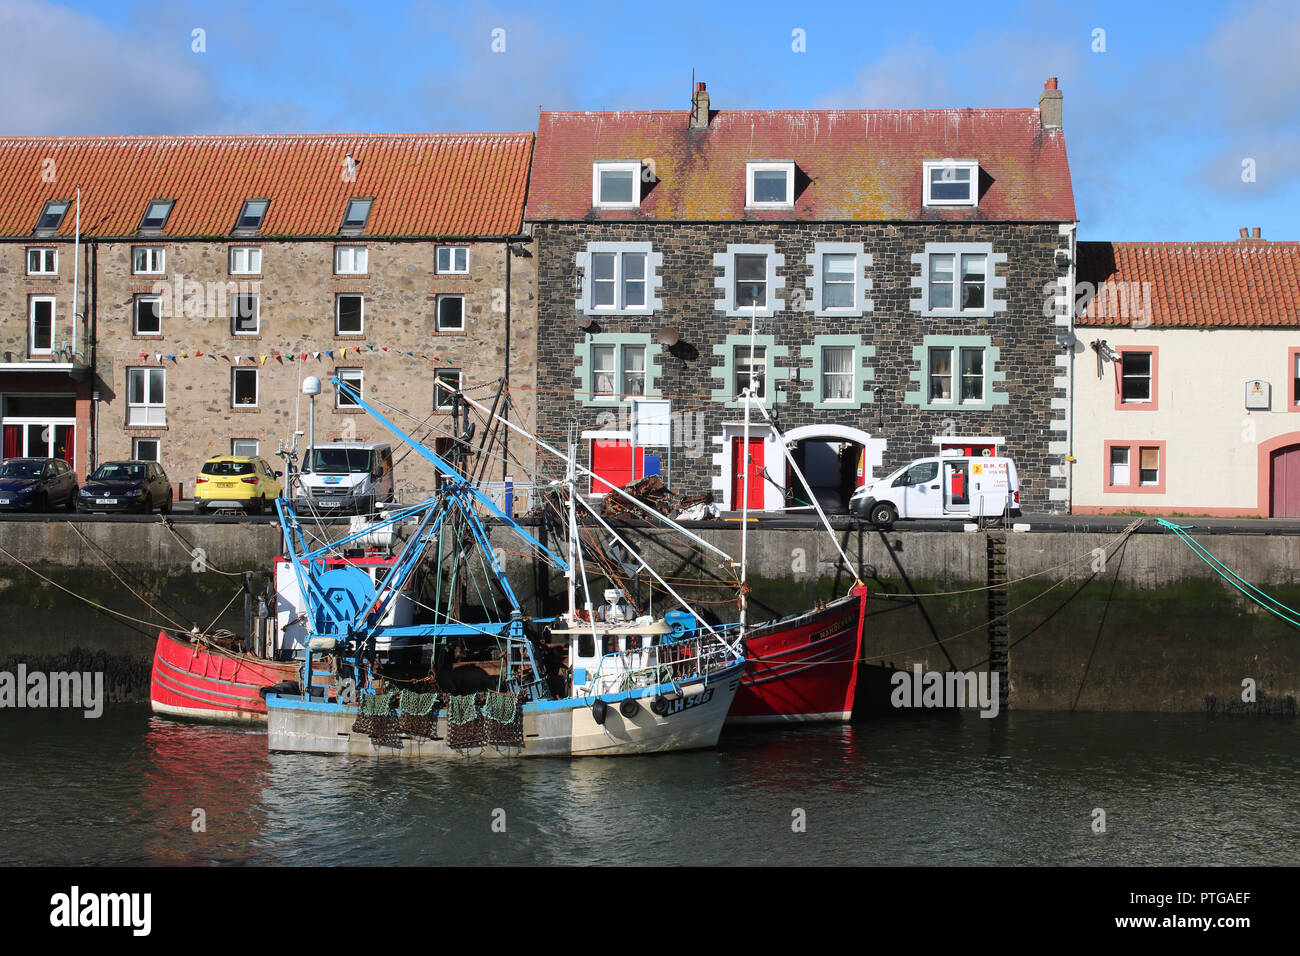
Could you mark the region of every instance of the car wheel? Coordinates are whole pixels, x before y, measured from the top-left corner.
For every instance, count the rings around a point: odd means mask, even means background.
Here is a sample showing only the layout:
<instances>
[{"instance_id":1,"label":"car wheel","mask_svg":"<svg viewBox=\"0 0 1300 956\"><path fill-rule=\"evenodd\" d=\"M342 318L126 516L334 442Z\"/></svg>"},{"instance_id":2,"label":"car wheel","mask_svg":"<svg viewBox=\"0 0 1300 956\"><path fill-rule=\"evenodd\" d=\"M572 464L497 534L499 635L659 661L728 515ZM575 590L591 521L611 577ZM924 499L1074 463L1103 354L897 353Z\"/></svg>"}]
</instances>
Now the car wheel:
<instances>
[{"instance_id":1,"label":"car wheel","mask_svg":"<svg viewBox=\"0 0 1300 956\"><path fill-rule=\"evenodd\" d=\"M877 528L888 530L898 518L897 508L889 503L879 503L874 505L870 513L870 520Z\"/></svg>"},{"instance_id":2,"label":"car wheel","mask_svg":"<svg viewBox=\"0 0 1300 956\"><path fill-rule=\"evenodd\" d=\"M42 493L37 499L35 505L35 511L42 513L47 513L50 509L48 495Z\"/></svg>"},{"instance_id":3,"label":"car wheel","mask_svg":"<svg viewBox=\"0 0 1300 956\"><path fill-rule=\"evenodd\" d=\"M169 490L167 501L161 509L161 513L165 514L169 514L172 512L173 498L173 493Z\"/></svg>"},{"instance_id":4,"label":"car wheel","mask_svg":"<svg viewBox=\"0 0 1300 956\"><path fill-rule=\"evenodd\" d=\"M145 500L143 509L143 513L149 514L153 514L153 500L151 495L148 495Z\"/></svg>"},{"instance_id":5,"label":"car wheel","mask_svg":"<svg viewBox=\"0 0 1300 956\"><path fill-rule=\"evenodd\" d=\"M79 488L74 486L69 496L66 506L66 510L69 512L77 512L77 501L79 492Z\"/></svg>"}]
</instances>

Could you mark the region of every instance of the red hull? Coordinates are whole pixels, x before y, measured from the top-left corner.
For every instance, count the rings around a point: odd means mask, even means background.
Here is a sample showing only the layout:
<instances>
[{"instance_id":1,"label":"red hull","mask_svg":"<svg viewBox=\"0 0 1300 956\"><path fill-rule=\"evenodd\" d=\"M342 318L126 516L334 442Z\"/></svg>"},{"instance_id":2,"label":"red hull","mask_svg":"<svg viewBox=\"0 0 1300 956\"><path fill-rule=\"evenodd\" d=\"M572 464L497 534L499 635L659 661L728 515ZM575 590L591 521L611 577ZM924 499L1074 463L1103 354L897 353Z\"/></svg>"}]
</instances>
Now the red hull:
<instances>
[{"instance_id":1,"label":"red hull","mask_svg":"<svg viewBox=\"0 0 1300 956\"><path fill-rule=\"evenodd\" d=\"M778 723L794 721L848 721L852 714L862 644L867 588L858 585L849 595L813 612L759 626L750 633L746 641L749 664L728 717L728 723Z\"/></svg>"},{"instance_id":2,"label":"red hull","mask_svg":"<svg viewBox=\"0 0 1300 956\"><path fill-rule=\"evenodd\" d=\"M266 720L266 705L259 689L285 681L296 681L299 676L299 664L292 662L274 662L235 653L221 652L160 632L156 647L151 680L151 704L155 713L211 720L262 721Z\"/></svg>"}]
</instances>

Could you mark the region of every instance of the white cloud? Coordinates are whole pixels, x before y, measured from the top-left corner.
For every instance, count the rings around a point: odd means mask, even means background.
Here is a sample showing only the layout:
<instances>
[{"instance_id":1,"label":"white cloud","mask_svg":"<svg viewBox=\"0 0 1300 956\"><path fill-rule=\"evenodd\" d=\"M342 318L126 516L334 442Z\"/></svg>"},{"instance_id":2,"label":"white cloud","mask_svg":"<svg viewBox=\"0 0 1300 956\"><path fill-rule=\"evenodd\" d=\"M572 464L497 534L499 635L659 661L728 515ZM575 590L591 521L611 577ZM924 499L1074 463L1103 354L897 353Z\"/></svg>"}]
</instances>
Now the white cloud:
<instances>
[{"instance_id":1,"label":"white cloud","mask_svg":"<svg viewBox=\"0 0 1300 956\"><path fill-rule=\"evenodd\" d=\"M0 130L7 134L77 134L151 132L182 132L207 127L215 116L225 112L199 57L189 51L188 33L171 44L114 30L95 18L38 0L5 0L0 5L0 69L5 94L0 100Z\"/></svg>"}]
</instances>

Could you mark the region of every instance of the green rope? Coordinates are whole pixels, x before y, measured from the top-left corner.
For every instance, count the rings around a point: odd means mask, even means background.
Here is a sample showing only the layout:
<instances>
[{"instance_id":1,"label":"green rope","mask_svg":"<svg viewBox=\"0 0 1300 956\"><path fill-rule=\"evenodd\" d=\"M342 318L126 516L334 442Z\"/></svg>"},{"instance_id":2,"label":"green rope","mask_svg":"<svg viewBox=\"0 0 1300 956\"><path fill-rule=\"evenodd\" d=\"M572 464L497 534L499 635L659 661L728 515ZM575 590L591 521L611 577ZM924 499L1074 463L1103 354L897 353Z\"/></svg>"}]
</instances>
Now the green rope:
<instances>
[{"instance_id":1,"label":"green rope","mask_svg":"<svg viewBox=\"0 0 1300 956\"><path fill-rule=\"evenodd\" d=\"M1157 518L1157 523L1173 532L1208 565L1222 576L1231 585L1265 610L1295 626L1300 628L1300 612L1282 603L1243 579L1187 534L1187 529L1194 526L1180 526L1161 518Z\"/></svg>"}]
</instances>

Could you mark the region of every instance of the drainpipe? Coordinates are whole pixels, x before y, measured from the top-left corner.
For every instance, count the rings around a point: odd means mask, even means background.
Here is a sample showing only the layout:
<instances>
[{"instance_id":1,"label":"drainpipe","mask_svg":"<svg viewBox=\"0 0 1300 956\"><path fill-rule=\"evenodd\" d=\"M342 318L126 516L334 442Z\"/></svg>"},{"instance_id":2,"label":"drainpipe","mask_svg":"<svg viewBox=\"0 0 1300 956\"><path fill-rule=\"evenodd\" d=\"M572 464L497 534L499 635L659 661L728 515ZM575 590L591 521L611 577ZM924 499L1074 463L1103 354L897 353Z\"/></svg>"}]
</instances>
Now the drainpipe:
<instances>
[{"instance_id":1,"label":"drainpipe","mask_svg":"<svg viewBox=\"0 0 1300 956\"><path fill-rule=\"evenodd\" d=\"M1072 514L1073 510L1072 490L1073 486L1074 450L1074 402L1075 350L1073 340L1068 352L1066 397L1067 451L1067 459L1065 463L1066 493L1066 514ZM1067 332L1071 335L1075 335L1075 293L1077 278L1077 221L1069 225L1069 256L1067 302L1069 321Z\"/></svg>"},{"instance_id":2,"label":"drainpipe","mask_svg":"<svg viewBox=\"0 0 1300 956\"><path fill-rule=\"evenodd\" d=\"M97 381L97 320L98 254L97 245L92 238L87 243L87 266L88 280L87 295L89 299L86 318L87 326L87 350L90 368L89 377L92 397L87 462L87 477L97 465L99 401L95 397L99 392Z\"/></svg>"},{"instance_id":3,"label":"drainpipe","mask_svg":"<svg viewBox=\"0 0 1300 956\"><path fill-rule=\"evenodd\" d=\"M511 249L511 241L507 238L504 247L506 269L504 336L505 342L504 374L507 400L503 404L501 411L502 418L508 420L510 405L511 333L511 272L513 253ZM503 483L508 476L509 464L509 429L502 429L502 477Z\"/></svg>"}]
</instances>

